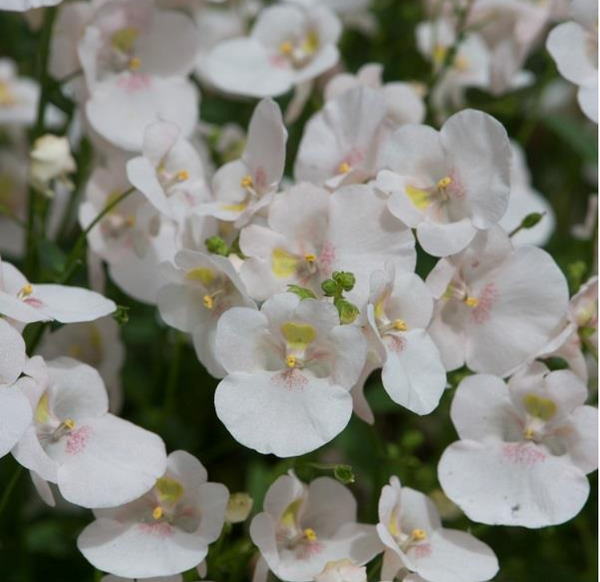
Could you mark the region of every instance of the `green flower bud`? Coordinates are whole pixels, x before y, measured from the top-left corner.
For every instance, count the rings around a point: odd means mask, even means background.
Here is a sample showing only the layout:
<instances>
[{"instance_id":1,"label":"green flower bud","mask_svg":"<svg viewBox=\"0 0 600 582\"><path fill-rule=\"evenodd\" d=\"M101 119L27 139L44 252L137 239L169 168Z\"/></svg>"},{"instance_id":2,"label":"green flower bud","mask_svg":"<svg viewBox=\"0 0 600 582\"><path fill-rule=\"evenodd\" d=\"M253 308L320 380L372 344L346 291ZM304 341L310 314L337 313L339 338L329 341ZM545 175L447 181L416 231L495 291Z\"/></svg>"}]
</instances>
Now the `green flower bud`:
<instances>
[{"instance_id":1,"label":"green flower bud","mask_svg":"<svg viewBox=\"0 0 600 582\"><path fill-rule=\"evenodd\" d=\"M326 279L326 280L322 282L321 287L326 297L333 297L336 293L338 289L338 284L334 280L330 279Z\"/></svg>"},{"instance_id":2,"label":"green flower bud","mask_svg":"<svg viewBox=\"0 0 600 582\"><path fill-rule=\"evenodd\" d=\"M350 324L355 321L359 314L359 309L355 305L344 299L341 299L335 303L338 310L340 318L340 322L343 324Z\"/></svg>"},{"instance_id":3,"label":"green flower bud","mask_svg":"<svg viewBox=\"0 0 600 582\"><path fill-rule=\"evenodd\" d=\"M230 253L229 252L229 247L221 237L217 236L213 236L206 239L205 242L206 247L209 253L227 257Z\"/></svg>"},{"instance_id":4,"label":"green flower bud","mask_svg":"<svg viewBox=\"0 0 600 582\"><path fill-rule=\"evenodd\" d=\"M345 292L351 291L354 287L356 282L355 277L352 273L348 272L339 272L335 271L332 276L335 282L337 282L342 288Z\"/></svg>"}]
</instances>

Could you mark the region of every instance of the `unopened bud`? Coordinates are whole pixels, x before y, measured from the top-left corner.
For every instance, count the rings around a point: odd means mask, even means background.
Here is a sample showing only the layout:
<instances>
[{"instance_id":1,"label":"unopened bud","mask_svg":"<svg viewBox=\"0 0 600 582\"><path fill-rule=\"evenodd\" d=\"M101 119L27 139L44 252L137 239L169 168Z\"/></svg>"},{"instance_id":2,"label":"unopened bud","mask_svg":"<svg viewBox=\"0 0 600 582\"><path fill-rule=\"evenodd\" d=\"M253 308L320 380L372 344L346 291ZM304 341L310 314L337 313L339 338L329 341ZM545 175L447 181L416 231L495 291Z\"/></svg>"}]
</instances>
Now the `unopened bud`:
<instances>
[{"instance_id":1,"label":"unopened bud","mask_svg":"<svg viewBox=\"0 0 600 582\"><path fill-rule=\"evenodd\" d=\"M244 521L248 518L253 506L253 500L248 493L241 492L230 494L226 510L225 517L226 522L231 523L239 523Z\"/></svg>"}]
</instances>

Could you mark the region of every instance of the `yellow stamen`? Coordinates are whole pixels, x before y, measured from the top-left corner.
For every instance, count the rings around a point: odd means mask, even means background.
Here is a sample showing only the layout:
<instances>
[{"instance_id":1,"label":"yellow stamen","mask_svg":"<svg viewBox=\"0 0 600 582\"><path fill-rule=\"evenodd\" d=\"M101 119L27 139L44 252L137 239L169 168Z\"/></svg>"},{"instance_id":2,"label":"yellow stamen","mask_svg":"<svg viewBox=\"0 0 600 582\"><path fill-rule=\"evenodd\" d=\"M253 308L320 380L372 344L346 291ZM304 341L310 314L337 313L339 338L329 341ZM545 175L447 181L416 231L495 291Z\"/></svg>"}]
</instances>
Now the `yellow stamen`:
<instances>
[{"instance_id":1,"label":"yellow stamen","mask_svg":"<svg viewBox=\"0 0 600 582\"><path fill-rule=\"evenodd\" d=\"M295 368L297 363L296 357L293 355L288 355L286 358L286 365L290 368Z\"/></svg>"},{"instance_id":2,"label":"yellow stamen","mask_svg":"<svg viewBox=\"0 0 600 582\"><path fill-rule=\"evenodd\" d=\"M135 226L135 217L130 215L131 216L127 216L125 220L125 224L127 227L131 227Z\"/></svg>"},{"instance_id":3,"label":"yellow stamen","mask_svg":"<svg viewBox=\"0 0 600 582\"><path fill-rule=\"evenodd\" d=\"M408 327L405 321L401 319L395 319L393 323L393 328L398 331L407 331Z\"/></svg>"},{"instance_id":4,"label":"yellow stamen","mask_svg":"<svg viewBox=\"0 0 600 582\"><path fill-rule=\"evenodd\" d=\"M69 418L65 420L62 423L67 429L72 430L74 429L76 425L75 421Z\"/></svg>"},{"instance_id":5,"label":"yellow stamen","mask_svg":"<svg viewBox=\"0 0 600 582\"><path fill-rule=\"evenodd\" d=\"M311 253L309 253L304 255L304 259L308 262L310 263L314 263L315 262L317 258L315 254Z\"/></svg>"},{"instance_id":6,"label":"yellow stamen","mask_svg":"<svg viewBox=\"0 0 600 582\"><path fill-rule=\"evenodd\" d=\"M464 301L467 306L472 308L476 308L479 304L479 300L477 298L470 296L468 296Z\"/></svg>"},{"instance_id":7,"label":"yellow stamen","mask_svg":"<svg viewBox=\"0 0 600 582\"><path fill-rule=\"evenodd\" d=\"M189 172L186 170L182 170L177 173L177 180L180 182L187 181L189 178Z\"/></svg>"},{"instance_id":8,"label":"yellow stamen","mask_svg":"<svg viewBox=\"0 0 600 582\"><path fill-rule=\"evenodd\" d=\"M412 536L415 541L422 541L426 539L427 535L425 531L421 529L414 529L412 533Z\"/></svg>"},{"instance_id":9,"label":"yellow stamen","mask_svg":"<svg viewBox=\"0 0 600 582\"><path fill-rule=\"evenodd\" d=\"M241 187L246 188L244 189L252 188L253 186L253 180L252 176L248 175L245 175L242 179L240 183Z\"/></svg>"},{"instance_id":10,"label":"yellow stamen","mask_svg":"<svg viewBox=\"0 0 600 582\"><path fill-rule=\"evenodd\" d=\"M346 174L350 172L352 168L348 163L344 161L339 164L338 170L340 174Z\"/></svg>"},{"instance_id":11,"label":"yellow stamen","mask_svg":"<svg viewBox=\"0 0 600 582\"><path fill-rule=\"evenodd\" d=\"M293 43L289 41L284 41L286 42L281 43L279 47L279 51L284 55L288 56L289 55L293 53L294 47Z\"/></svg>"},{"instance_id":12,"label":"yellow stamen","mask_svg":"<svg viewBox=\"0 0 600 582\"><path fill-rule=\"evenodd\" d=\"M213 297L207 294L203 296L203 302L205 307L210 310L214 308L214 302Z\"/></svg>"},{"instance_id":13,"label":"yellow stamen","mask_svg":"<svg viewBox=\"0 0 600 582\"><path fill-rule=\"evenodd\" d=\"M158 520L162 518L164 514L164 512L161 506L156 506L153 511L152 515L155 520Z\"/></svg>"},{"instance_id":14,"label":"yellow stamen","mask_svg":"<svg viewBox=\"0 0 600 582\"><path fill-rule=\"evenodd\" d=\"M138 57L134 57L130 59L129 64L129 69L133 71L138 71L141 66L141 59Z\"/></svg>"},{"instance_id":15,"label":"yellow stamen","mask_svg":"<svg viewBox=\"0 0 600 582\"><path fill-rule=\"evenodd\" d=\"M30 296L33 292L33 288L31 284L25 284L21 289L18 294L19 297L24 298Z\"/></svg>"},{"instance_id":16,"label":"yellow stamen","mask_svg":"<svg viewBox=\"0 0 600 582\"><path fill-rule=\"evenodd\" d=\"M523 436L525 440L533 440L535 433L533 429L529 428L528 428L523 431Z\"/></svg>"},{"instance_id":17,"label":"yellow stamen","mask_svg":"<svg viewBox=\"0 0 600 582\"><path fill-rule=\"evenodd\" d=\"M0 106L4 106L8 107L16 104L16 99L8 84L0 80Z\"/></svg>"},{"instance_id":18,"label":"yellow stamen","mask_svg":"<svg viewBox=\"0 0 600 582\"><path fill-rule=\"evenodd\" d=\"M306 528L304 531L304 535L306 539L310 542L314 542L317 541L317 536L315 531L311 528Z\"/></svg>"},{"instance_id":19,"label":"yellow stamen","mask_svg":"<svg viewBox=\"0 0 600 582\"><path fill-rule=\"evenodd\" d=\"M447 188L452 182L451 178L447 176L439 180L437 184L437 189L439 190L443 190Z\"/></svg>"}]
</instances>

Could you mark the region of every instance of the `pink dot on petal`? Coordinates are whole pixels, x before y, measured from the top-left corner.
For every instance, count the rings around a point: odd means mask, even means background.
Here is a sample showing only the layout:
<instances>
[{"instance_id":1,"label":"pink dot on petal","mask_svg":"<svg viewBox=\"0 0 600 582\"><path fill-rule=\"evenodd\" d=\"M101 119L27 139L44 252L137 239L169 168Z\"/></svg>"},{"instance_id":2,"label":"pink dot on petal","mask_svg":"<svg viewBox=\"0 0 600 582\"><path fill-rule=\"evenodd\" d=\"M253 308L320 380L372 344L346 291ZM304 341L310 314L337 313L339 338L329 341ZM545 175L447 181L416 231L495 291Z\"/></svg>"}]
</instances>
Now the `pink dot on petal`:
<instances>
[{"instance_id":1,"label":"pink dot on petal","mask_svg":"<svg viewBox=\"0 0 600 582\"><path fill-rule=\"evenodd\" d=\"M66 454L77 454L85 450L88 441L94 430L89 426L81 426L81 427L69 433L67 437L67 442L65 450Z\"/></svg>"},{"instance_id":2,"label":"pink dot on petal","mask_svg":"<svg viewBox=\"0 0 600 582\"><path fill-rule=\"evenodd\" d=\"M506 443L502 449L502 458L509 463L530 466L545 461L547 455L534 445L527 443Z\"/></svg>"}]
</instances>

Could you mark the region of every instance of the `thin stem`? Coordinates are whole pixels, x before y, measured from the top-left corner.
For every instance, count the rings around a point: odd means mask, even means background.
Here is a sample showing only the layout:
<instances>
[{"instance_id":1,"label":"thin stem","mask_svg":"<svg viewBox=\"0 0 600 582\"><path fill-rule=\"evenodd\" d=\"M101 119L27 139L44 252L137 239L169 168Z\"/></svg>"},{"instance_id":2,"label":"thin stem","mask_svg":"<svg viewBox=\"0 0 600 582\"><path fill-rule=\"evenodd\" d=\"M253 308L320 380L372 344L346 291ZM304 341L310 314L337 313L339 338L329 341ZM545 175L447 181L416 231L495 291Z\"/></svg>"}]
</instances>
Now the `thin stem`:
<instances>
[{"instance_id":1,"label":"thin stem","mask_svg":"<svg viewBox=\"0 0 600 582\"><path fill-rule=\"evenodd\" d=\"M83 231L78 238L72 252L69 255L63 276L59 279L59 283L63 284L69 280L76 269L85 249L88 235L98 223L119 204L136 190L133 186L121 194L105 207Z\"/></svg>"},{"instance_id":2,"label":"thin stem","mask_svg":"<svg viewBox=\"0 0 600 582\"><path fill-rule=\"evenodd\" d=\"M178 382L180 375L182 355L185 342L185 335L178 332L175 337L166 388L163 408L164 422L173 414L175 407Z\"/></svg>"},{"instance_id":3,"label":"thin stem","mask_svg":"<svg viewBox=\"0 0 600 582\"><path fill-rule=\"evenodd\" d=\"M40 43L38 50L38 81L40 89L40 94L37 109L36 122L32 134L32 143L43 134L46 110L49 100L50 84L51 80L48 73L48 64L53 25L57 12L57 7L50 7L44 9ZM36 223L37 197L39 193L31 186L28 192L28 213L26 235L26 250L25 265L26 271L31 278L36 265L36 256L35 249L37 232Z\"/></svg>"},{"instance_id":4,"label":"thin stem","mask_svg":"<svg viewBox=\"0 0 600 582\"><path fill-rule=\"evenodd\" d=\"M2 514L11 496L12 492L15 488L20 477L23 471L23 466L18 466L13 475L10 481L4 491L0 500L0 515Z\"/></svg>"}]
</instances>

